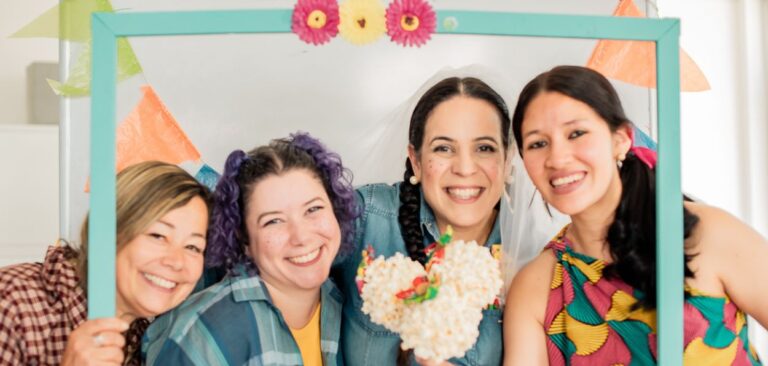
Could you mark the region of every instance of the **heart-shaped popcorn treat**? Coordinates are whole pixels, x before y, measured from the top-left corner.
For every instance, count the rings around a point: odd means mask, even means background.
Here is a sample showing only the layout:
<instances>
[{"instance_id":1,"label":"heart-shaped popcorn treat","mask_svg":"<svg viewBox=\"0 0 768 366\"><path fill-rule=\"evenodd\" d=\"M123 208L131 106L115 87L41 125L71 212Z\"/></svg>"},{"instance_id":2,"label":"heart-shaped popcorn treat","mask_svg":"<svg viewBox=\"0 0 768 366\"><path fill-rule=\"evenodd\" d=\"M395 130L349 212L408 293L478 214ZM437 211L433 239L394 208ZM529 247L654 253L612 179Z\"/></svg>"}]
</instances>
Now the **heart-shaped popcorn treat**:
<instances>
[{"instance_id":1,"label":"heart-shaped popcorn treat","mask_svg":"<svg viewBox=\"0 0 768 366\"><path fill-rule=\"evenodd\" d=\"M478 327L481 320L483 308L494 303L502 286L501 276L498 263L488 249L474 242L452 241L452 231L449 226L446 234L426 249L428 261L424 266L399 253L386 259L381 256L372 261L373 250L364 251L357 278L363 301L363 312L371 317L372 321L400 334L403 349L413 349L416 356L437 361L463 356L472 346L479 335Z\"/></svg>"}]
</instances>

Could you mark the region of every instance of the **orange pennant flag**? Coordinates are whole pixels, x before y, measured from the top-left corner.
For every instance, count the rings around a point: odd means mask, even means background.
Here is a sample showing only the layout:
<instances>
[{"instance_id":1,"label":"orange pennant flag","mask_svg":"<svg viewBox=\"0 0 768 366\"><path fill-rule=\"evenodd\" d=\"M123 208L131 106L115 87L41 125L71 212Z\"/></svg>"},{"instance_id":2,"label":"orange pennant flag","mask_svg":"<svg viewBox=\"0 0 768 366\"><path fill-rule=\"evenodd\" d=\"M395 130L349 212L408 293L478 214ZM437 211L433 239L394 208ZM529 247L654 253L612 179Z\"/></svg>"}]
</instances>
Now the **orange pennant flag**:
<instances>
[{"instance_id":1,"label":"orange pennant flag","mask_svg":"<svg viewBox=\"0 0 768 366\"><path fill-rule=\"evenodd\" d=\"M142 89L144 96L137 106L117 128L117 156L116 167L118 172L130 165L149 160L157 160L174 164L179 164L186 161L198 161L201 157L199 152L158 97L152 87L145 85Z\"/></svg>"},{"instance_id":2,"label":"orange pennant flag","mask_svg":"<svg viewBox=\"0 0 768 366\"><path fill-rule=\"evenodd\" d=\"M632 84L650 88L656 88L656 58L654 42L644 41L600 40L596 46L587 64L588 67L599 72L605 76ZM704 74L688 54L680 48L681 86L681 91L702 91L709 90L710 86ZM646 17L632 0L621 0L613 15L631 17Z\"/></svg>"},{"instance_id":3,"label":"orange pennant flag","mask_svg":"<svg viewBox=\"0 0 768 366\"><path fill-rule=\"evenodd\" d=\"M131 165L150 160L156 160L178 165L186 161L199 162L201 158L199 151L195 147L159 98L150 85L144 85L142 89L144 96L135 108L117 128L116 135L116 167L117 173ZM85 191L89 192L90 182L86 181Z\"/></svg>"}]
</instances>

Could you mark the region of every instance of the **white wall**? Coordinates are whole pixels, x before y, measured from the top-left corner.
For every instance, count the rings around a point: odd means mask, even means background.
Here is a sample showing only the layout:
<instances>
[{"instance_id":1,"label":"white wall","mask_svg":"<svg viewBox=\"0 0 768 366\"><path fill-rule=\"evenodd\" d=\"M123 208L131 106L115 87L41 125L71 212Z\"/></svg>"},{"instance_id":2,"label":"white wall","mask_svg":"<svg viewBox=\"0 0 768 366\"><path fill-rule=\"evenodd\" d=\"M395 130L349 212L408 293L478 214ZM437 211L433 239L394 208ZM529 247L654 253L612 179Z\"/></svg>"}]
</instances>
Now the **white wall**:
<instances>
[{"instance_id":1,"label":"white wall","mask_svg":"<svg viewBox=\"0 0 768 366\"><path fill-rule=\"evenodd\" d=\"M33 1L11 0L0 2L0 167L0 259L0 266L25 261L40 261L44 256L46 246L55 242L58 236L59 200L58 181L58 128L54 126L37 126L27 125L27 94L26 67L34 61L58 62L58 41L54 39L20 38L8 38L15 32L55 5L57 0L37 0Z\"/></svg>"},{"instance_id":2,"label":"white wall","mask_svg":"<svg viewBox=\"0 0 768 366\"><path fill-rule=\"evenodd\" d=\"M57 0L5 0L0 3L0 86L0 124L15 124L27 122L27 106L26 101L27 95L26 68L32 61L41 61L58 62L58 41L54 39L26 38L9 38L9 36L17 31L41 14L57 4Z\"/></svg>"},{"instance_id":3,"label":"white wall","mask_svg":"<svg viewBox=\"0 0 768 366\"><path fill-rule=\"evenodd\" d=\"M683 190L713 205L721 207L750 223L764 235L768 235L768 220L766 216L768 201L764 192L768 157L763 147L767 144L765 95L766 83L763 51L766 47L763 28L766 18L759 12L761 0L666 0L660 4L660 16L680 17L682 26L681 44L694 59L708 77L713 90L697 93L684 93L681 98L682 170Z\"/></svg>"},{"instance_id":4,"label":"white wall","mask_svg":"<svg viewBox=\"0 0 768 366\"><path fill-rule=\"evenodd\" d=\"M513 106L521 88L531 77L558 64L585 64L597 41L522 37L462 36L435 35L423 49L399 47L385 37L363 47L351 45L340 37L321 47L304 44L293 34L238 35L167 37L133 37L130 41L144 73L117 84L117 120L121 121L138 102L140 83L149 83L212 168L220 171L227 155L234 148L246 149L300 129L312 133L338 152L355 174L355 183L393 181L402 176L402 166L405 155L407 116L396 117L409 96L441 68L478 64L486 66L495 77L484 78ZM62 195L62 227L65 238L73 238L87 209L87 195L82 191L88 171L88 134L90 115L90 98L74 98L62 119L62 132L72 131L63 150L70 153L61 169L70 175L61 181L67 186ZM610 15L616 6L616 0L551 0L545 1L441 0L432 3L439 9L468 8L480 10ZM149 11L258 8L276 6L289 9L295 2L291 0L218 0L215 4L206 0L113 0L113 6L128 11ZM639 124L648 121L651 114L648 89L617 83L630 117ZM384 142L370 137L385 128L392 131L399 141ZM72 60L78 55L74 47L67 53ZM359 154L360 146L369 146L366 154Z\"/></svg>"},{"instance_id":5,"label":"white wall","mask_svg":"<svg viewBox=\"0 0 768 366\"><path fill-rule=\"evenodd\" d=\"M681 43L708 77L713 90L700 93L684 93L681 98L682 176L684 191L711 204L725 209L748 223L764 236L768 236L768 147L768 120L765 100L766 96L768 67L765 62L768 49L768 0L662 0L659 11L662 17L677 17L681 19ZM751 336L753 344L764 360L768 358L768 333L752 322Z\"/></svg>"},{"instance_id":6,"label":"white wall","mask_svg":"<svg viewBox=\"0 0 768 366\"><path fill-rule=\"evenodd\" d=\"M0 267L13 263L33 261L42 261L46 247L54 243L58 237L59 228L58 217L59 200L58 187L58 127L45 125L41 126L27 125L0 125L0 166L2 170L0 182Z\"/></svg>"}]
</instances>

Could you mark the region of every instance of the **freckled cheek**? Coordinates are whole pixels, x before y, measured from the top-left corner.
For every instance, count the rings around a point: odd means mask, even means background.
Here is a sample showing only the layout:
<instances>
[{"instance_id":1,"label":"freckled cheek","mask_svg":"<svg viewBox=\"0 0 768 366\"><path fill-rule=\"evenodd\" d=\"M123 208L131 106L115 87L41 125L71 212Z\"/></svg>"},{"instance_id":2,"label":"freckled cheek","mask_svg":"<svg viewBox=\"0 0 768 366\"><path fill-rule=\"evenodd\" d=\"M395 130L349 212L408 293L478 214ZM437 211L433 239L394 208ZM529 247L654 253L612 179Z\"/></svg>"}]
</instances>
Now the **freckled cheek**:
<instances>
[{"instance_id":1,"label":"freckled cheek","mask_svg":"<svg viewBox=\"0 0 768 366\"><path fill-rule=\"evenodd\" d=\"M340 232L340 228L337 220L332 212L328 212L330 213L313 222L313 229L322 236L330 238L331 237L338 236Z\"/></svg>"},{"instance_id":2,"label":"freckled cheek","mask_svg":"<svg viewBox=\"0 0 768 366\"><path fill-rule=\"evenodd\" d=\"M288 241L289 234L280 232L278 233L271 233L263 236L262 239L266 247L271 248L269 249L279 248L285 245Z\"/></svg>"},{"instance_id":3,"label":"freckled cheek","mask_svg":"<svg viewBox=\"0 0 768 366\"><path fill-rule=\"evenodd\" d=\"M263 233L259 235L256 241L251 244L252 256L269 257L279 256L282 248L288 243L288 237L287 233L279 232L271 232L267 233Z\"/></svg>"},{"instance_id":4,"label":"freckled cheek","mask_svg":"<svg viewBox=\"0 0 768 366\"><path fill-rule=\"evenodd\" d=\"M438 159L429 159L426 164L426 168L424 172L425 178L435 177L439 176L450 167L450 163L444 160Z\"/></svg>"},{"instance_id":5,"label":"freckled cheek","mask_svg":"<svg viewBox=\"0 0 768 366\"><path fill-rule=\"evenodd\" d=\"M493 181L497 180L501 176L503 175L504 167L504 159L489 159L491 160L481 162L480 164L483 170L489 178Z\"/></svg>"}]
</instances>

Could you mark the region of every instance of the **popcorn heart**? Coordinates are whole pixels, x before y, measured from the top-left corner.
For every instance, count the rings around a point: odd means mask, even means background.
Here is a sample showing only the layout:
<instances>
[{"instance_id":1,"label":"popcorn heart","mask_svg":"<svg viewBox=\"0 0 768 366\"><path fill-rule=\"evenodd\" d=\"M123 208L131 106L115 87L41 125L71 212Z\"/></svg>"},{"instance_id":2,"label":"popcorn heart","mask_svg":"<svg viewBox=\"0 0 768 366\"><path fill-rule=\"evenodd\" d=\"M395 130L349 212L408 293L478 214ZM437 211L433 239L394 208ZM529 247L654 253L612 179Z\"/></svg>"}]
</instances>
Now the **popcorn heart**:
<instances>
[{"instance_id":1,"label":"popcorn heart","mask_svg":"<svg viewBox=\"0 0 768 366\"><path fill-rule=\"evenodd\" d=\"M439 295L433 300L405 308L403 313L400 333L403 349L413 349L416 356L432 360L445 360L455 357L461 357L471 348L479 335L479 324L482 319L482 308L471 306L469 302L459 300L459 296L454 287L448 286L441 286Z\"/></svg>"},{"instance_id":2,"label":"popcorn heart","mask_svg":"<svg viewBox=\"0 0 768 366\"><path fill-rule=\"evenodd\" d=\"M480 246L475 242L451 241L450 229L439 242L429 246L427 252L428 261L425 266L399 253L386 259L381 256L372 261L365 254L359 275L362 285L363 312L371 317L372 321L400 334L403 349L413 349L416 356L437 361L463 356L473 345L479 335L479 324L482 319L482 311L487 305L495 303L502 286L501 274L498 263L487 248Z\"/></svg>"},{"instance_id":3,"label":"popcorn heart","mask_svg":"<svg viewBox=\"0 0 768 366\"><path fill-rule=\"evenodd\" d=\"M385 327L395 332L399 332L402 314L405 306L404 302L394 295L399 292L410 287L414 278L427 275L422 265L404 256L399 252L394 255L386 260L381 256L372 261L366 269L364 277L364 285L361 294L363 301L362 311L370 316L372 321Z\"/></svg>"}]
</instances>

